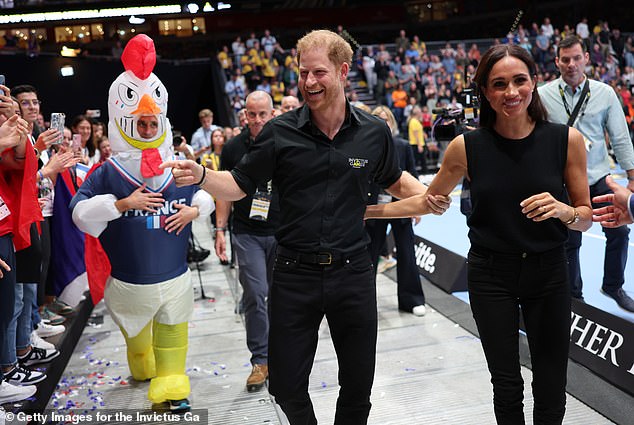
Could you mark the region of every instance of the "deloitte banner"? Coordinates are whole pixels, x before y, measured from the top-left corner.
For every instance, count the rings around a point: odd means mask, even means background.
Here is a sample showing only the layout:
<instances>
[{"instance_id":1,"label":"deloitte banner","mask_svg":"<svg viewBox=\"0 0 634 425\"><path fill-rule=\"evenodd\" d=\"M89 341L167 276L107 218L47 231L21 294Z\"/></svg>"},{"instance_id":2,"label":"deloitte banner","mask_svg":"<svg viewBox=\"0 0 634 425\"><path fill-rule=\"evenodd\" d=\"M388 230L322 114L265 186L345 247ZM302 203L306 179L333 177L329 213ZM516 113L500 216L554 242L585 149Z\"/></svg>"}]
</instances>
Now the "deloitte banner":
<instances>
[{"instance_id":1,"label":"deloitte banner","mask_svg":"<svg viewBox=\"0 0 634 425\"><path fill-rule=\"evenodd\" d=\"M449 293L467 290L466 271L466 259L460 255L446 249L427 240L415 235L415 253L416 263L419 269L420 274L437 286Z\"/></svg>"},{"instance_id":2,"label":"deloitte banner","mask_svg":"<svg viewBox=\"0 0 634 425\"><path fill-rule=\"evenodd\" d=\"M630 394L634 396L634 323L596 308L585 303L573 300L570 334L571 341L570 348L570 358L582 364L606 380Z\"/></svg>"}]
</instances>

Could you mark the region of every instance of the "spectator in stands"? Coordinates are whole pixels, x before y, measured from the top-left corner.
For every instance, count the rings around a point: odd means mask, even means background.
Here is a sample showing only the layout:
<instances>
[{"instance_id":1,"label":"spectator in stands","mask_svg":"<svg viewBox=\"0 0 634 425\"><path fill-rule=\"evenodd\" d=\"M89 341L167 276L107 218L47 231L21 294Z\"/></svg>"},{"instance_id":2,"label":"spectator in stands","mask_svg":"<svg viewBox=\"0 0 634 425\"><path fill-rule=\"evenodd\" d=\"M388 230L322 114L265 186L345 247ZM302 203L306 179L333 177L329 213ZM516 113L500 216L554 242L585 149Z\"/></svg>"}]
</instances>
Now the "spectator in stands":
<instances>
[{"instance_id":1,"label":"spectator in stands","mask_svg":"<svg viewBox=\"0 0 634 425\"><path fill-rule=\"evenodd\" d=\"M272 55L274 51L275 45L277 42L276 38L272 35L271 34L269 29L265 29L264 34L264 35L261 40L261 45L264 50L265 53L270 54Z\"/></svg>"},{"instance_id":2,"label":"spectator in stands","mask_svg":"<svg viewBox=\"0 0 634 425\"><path fill-rule=\"evenodd\" d=\"M212 170L216 171L220 170L220 156L226 141L224 129L218 127L211 133L212 148L211 152L203 155L201 159L201 164Z\"/></svg>"},{"instance_id":3,"label":"spectator in stands","mask_svg":"<svg viewBox=\"0 0 634 425\"><path fill-rule=\"evenodd\" d=\"M385 91L386 104L391 108L393 107L393 99L392 95L394 91L399 85L399 81L394 71L389 69L387 78L384 83Z\"/></svg>"},{"instance_id":4,"label":"spectator in stands","mask_svg":"<svg viewBox=\"0 0 634 425\"><path fill-rule=\"evenodd\" d=\"M408 98L407 92L403 89L403 85L399 82L396 88L392 93L392 110L398 125L399 130L403 128L404 120L404 108L407 106Z\"/></svg>"},{"instance_id":5,"label":"spectator in stands","mask_svg":"<svg viewBox=\"0 0 634 425\"><path fill-rule=\"evenodd\" d=\"M236 69L241 69L242 63L242 57L246 54L246 49L245 45L242 41L240 36L237 36L235 40L232 43L232 50L234 57L234 65Z\"/></svg>"},{"instance_id":6,"label":"spectator in stands","mask_svg":"<svg viewBox=\"0 0 634 425\"><path fill-rule=\"evenodd\" d=\"M554 34L554 29L552 25L549 17L545 17L542 24L540 28L541 31L546 37L551 38Z\"/></svg>"},{"instance_id":7,"label":"spectator in stands","mask_svg":"<svg viewBox=\"0 0 634 425\"><path fill-rule=\"evenodd\" d=\"M229 49L227 45L223 45L222 50L217 54L217 58L225 74L225 78L229 79L231 75L232 71L233 65L232 59L230 55Z\"/></svg>"},{"instance_id":8,"label":"spectator in stands","mask_svg":"<svg viewBox=\"0 0 634 425\"><path fill-rule=\"evenodd\" d=\"M414 159L414 163L418 170L420 170L420 174L427 174L426 158L427 156L427 149L425 141L425 136L422 124L422 110L417 104L412 110L411 116L408 121L408 132L409 144L412 152L412 156Z\"/></svg>"},{"instance_id":9,"label":"spectator in stands","mask_svg":"<svg viewBox=\"0 0 634 425\"><path fill-rule=\"evenodd\" d=\"M590 36L589 28L588 25L588 21L586 17L583 17L580 22L576 25L576 34L586 43ZM588 46L587 43L586 46Z\"/></svg>"},{"instance_id":10,"label":"spectator in stands","mask_svg":"<svg viewBox=\"0 0 634 425\"><path fill-rule=\"evenodd\" d=\"M74 134L79 134L81 137L81 141L82 155L81 162L86 165L91 166L99 162L100 159L98 150L93 137L92 128L92 121L86 115L79 115L74 117L71 123L71 129Z\"/></svg>"},{"instance_id":11,"label":"spectator in stands","mask_svg":"<svg viewBox=\"0 0 634 425\"><path fill-rule=\"evenodd\" d=\"M246 86L240 69L235 69L231 74L230 79L225 84L225 91L230 100L237 96L243 99L246 97Z\"/></svg>"},{"instance_id":12,"label":"spectator in stands","mask_svg":"<svg viewBox=\"0 0 634 425\"><path fill-rule=\"evenodd\" d=\"M100 155L100 163L102 163L112 156L112 152L109 140L106 136L102 136L97 145Z\"/></svg>"},{"instance_id":13,"label":"spectator in stands","mask_svg":"<svg viewBox=\"0 0 634 425\"><path fill-rule=\"evenodd\" d=\"M591 198L612 192L605 182L610 170L605 135L607 134L619 164L628 173L628 189L634 190L634 152L623 110L613 89L605 84L587 78L584 72L589 58L584 45L577 37L573 36L562 41L557 52L556 63L562 77L539 88L539 92L552 122L567 123L580 131L588 141L587 176ZM606 240L602 293L615 300L620 307L634 313L634 301L623 291L625 266L628 251L629 229L624 227L613 229L603 228ZM575 227L569 233L567 251L571 291L573 297L583 301L581 271L579 256L582 240L580 231ZM574 110L579 105L576 117Z\"/></svg>"},{"instance_id":14,"label":"spectator in stands","mask_svg":"<svg viewBox=\"0 0 634 425\"><path fill-rule=\"evenodd\" d=\"M409 38L406 36L406 32L403 28L399 32L399 37L395 39L396 49L396 55L400 57L403 57L407 49L409 48L410 44Z\"/></svg>"},{"instance_id":15,"label":"spectator in stands","mask_svg":"<svg viewBox=\"0 0 634 425\"><path fill-rule=\"evenodd\" d=\"M468 54L468 58L472 66L476 67L480 61L481 55L480 51L476 43L473 43L470 48Z\"/></svg>"},{"instance_id":16,"label":"spectator in stands","mask_svg":"<svg viewBox=\"0 0 634 425\"><path fill-rule=\"evenodd\" d=\"M535 51L534 55L535 59L541 70L543 70L545 62L545 58L544 58L547 53L550 46L550 37L545 33L543 27L538 35L535 40Z\"/></svg>"},{"instance_id":17,"label":"spectator in stands","mask_svg":"<svg viewBox=\"0 0 634 425\"><path fill-rule=\"evenodd\" d=\"M591 226L590 200L586 183L584 136L564 125L548 123L536 90L535 65L533 58L521 47L513 45L492 46L483 57L475 77L481 97L480 129L456 137L449 146L439 172L429 187L429 193L448 195L465 176L469 179L473 209L469 221L471 246L468 257L468 279L471 307L478 329L493 384L494 411L498 424L525 424L523 408L524 384L520 370L518 341L519 319L522 313L530 346L533 375L534 423L561 424L564 418L566 399L566 373L568 358L571 309L564 245L569 227L583 232ZM368 207L366 218L414 216L428 211L425 194L398 202Z\"/></svg>"},{"instance_id":18,"label":"spectator in stands","mask_svg":"<svg viewBox=\"0 0 634 425\"><path fill-rule=\"evenodd\" d=\"M211 132L217 128L217 126L213 124L213 112L209 109L202 109L198 115L201 126L193 134L191 140L191 145L194 150L194 155L197 159L204 153L210 150L211 142Z\"/></svg>"}]
</instances>

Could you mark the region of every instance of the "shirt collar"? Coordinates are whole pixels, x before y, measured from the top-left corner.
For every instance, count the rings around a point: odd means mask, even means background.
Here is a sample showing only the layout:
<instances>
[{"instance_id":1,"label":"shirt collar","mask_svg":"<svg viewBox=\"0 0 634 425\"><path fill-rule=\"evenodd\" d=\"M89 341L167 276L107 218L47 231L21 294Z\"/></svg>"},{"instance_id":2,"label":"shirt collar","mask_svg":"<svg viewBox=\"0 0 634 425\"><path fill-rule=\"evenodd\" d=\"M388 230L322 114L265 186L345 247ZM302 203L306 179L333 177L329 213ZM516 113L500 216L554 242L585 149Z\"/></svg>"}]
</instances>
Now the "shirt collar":
<instances>
[{"instance_id":1,"label":"shirt collar","mask_svg":"<svg viewBox=\"0 0 634 425\"><path fill-rule=\"evenodd\" d=\"M582 89L585 82L587 78L584 73L584 78L578 86L577 85L576 91L573 92L572 87L566 83L564 79L560 76L559 79L559 83L558 85L562 90L567 91L573 94L574 95Z\"/></svg>"},{"instance_id":2,"label":"shirt collar","mask_svg":"<svg viewBox=\"0 0 634 425\"><path fill-rule=\"evenodd\" d=\"M352 124L360 124L360 119L358 113L355 108L352 107L346 98L346 116L343 123L342 128L346 127ZM302 128L307 125L312 125L310 118L310 110L307 104L304 104L300 109L297 124L298 128Z\"/></svg>"}]
</instances>

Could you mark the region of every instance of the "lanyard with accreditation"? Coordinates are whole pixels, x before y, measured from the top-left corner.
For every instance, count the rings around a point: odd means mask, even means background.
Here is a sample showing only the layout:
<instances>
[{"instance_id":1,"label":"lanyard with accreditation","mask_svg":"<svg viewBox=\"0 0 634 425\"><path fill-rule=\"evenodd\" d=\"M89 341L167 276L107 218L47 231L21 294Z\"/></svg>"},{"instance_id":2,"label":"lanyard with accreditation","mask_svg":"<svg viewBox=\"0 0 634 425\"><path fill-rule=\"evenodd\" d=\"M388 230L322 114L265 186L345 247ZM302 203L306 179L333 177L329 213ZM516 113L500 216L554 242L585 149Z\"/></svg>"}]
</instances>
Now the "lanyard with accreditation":
<instances>
[{"instance_id":1,"label":"lanyard with accreditation","mask_svg":"<svg viewBox=\"0 0 634 425\"><path fill-rule=\"evenodd\" d=\"M591 95L589 87L589 81L587 77L580 95L580 97L576 104L571 114L568 103L565 97L563 88L559 85L559 90L562 101L567 114L569 118L567 124L569 126L573 126L580 111L583 107L583 111L585 111ZM584 112L580 113L583 117Z\"/></svg>"}]
</instances>

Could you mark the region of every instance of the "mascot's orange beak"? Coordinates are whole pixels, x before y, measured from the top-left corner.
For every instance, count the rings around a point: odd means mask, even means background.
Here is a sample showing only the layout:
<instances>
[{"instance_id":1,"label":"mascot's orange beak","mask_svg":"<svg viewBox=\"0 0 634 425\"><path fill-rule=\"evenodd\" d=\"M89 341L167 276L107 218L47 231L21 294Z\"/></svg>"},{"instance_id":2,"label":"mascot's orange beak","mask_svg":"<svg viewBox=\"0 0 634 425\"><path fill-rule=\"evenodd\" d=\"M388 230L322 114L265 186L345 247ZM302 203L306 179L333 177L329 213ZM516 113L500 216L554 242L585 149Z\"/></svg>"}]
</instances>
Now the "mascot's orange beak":
<instances>
[{"instance_id":1,"label":"mascot's orange beak","mask_svg":"<svg viewBox=\"0 0 634 425\"><path fill-rule=\"evenodd\" d=\"M138 108L130 114L137 115L155 115L160 114L161 110L160 109L150 95L144 94L141 99L139 103Z\"/></svg>"}]
</instances>

